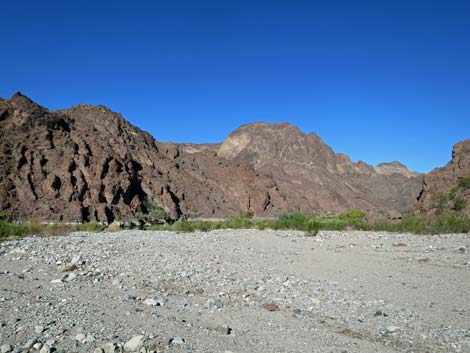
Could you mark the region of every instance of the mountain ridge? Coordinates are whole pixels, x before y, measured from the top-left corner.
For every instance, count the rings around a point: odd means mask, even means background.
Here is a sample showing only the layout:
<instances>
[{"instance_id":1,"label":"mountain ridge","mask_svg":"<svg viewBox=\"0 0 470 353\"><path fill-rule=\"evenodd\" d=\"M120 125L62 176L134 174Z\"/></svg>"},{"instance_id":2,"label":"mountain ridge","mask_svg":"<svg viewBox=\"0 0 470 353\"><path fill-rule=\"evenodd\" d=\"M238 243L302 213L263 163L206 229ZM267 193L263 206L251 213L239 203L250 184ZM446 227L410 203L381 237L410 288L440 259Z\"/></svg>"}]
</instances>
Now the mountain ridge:
<instances>
[{"instance_id":1,"label":"mountain ridge","mask_svg":"<svg viewBox=\"0 0 470 353\"><path fill-rule=\"evenodd\" d=\"M389 210L403 210L413 208L421 188L421 176L406 177L399 173L381 174L372 166L360 161L354 164L346 154L336 153L315 133L304 134L300 129L288 123L274 124L259 122L243 125L234 131L221 144L179 144L157 141L148 133L132 125L121 115L102 105L79 104L66 109L50 111L19 93L15 93L10 100L0 100L0 164L3 168L0 185L0 209L11 212L19 218L37 218L51 220L94 220L111 222L116 219L134 219L139 212L146 212L149 203L167 210L173 220L184 215L206 217L225 217L249 209L259 216L274 216L282 212L298 211L308 213L336 212L356 208L366 211Z\"/></svg>"}]
</instances>

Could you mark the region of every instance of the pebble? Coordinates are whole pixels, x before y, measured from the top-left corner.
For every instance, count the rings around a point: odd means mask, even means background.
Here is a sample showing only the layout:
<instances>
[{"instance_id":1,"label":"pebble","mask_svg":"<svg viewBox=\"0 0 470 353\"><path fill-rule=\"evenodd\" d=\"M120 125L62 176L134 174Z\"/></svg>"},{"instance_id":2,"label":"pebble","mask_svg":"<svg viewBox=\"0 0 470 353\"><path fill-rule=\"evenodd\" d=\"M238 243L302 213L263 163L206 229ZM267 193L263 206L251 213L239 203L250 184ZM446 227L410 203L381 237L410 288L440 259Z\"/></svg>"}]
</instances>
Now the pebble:
<instances>
[{"instance_id":1,"label":"pebble","mask_svg":"<svg viewBox=\"0 0 470 353\"><path fill-rule=\"evenodd\" d=\"M141 348L143 344L144 340L144 336L142 335L132 337L129 341L127 341L124 346L124 351L127 352L132 352L137 350Z\"/></svg>"},{"instance_id":2,"label":"pebble","mask_svg":"<svg viewBox=\"0 0 470 353\"><path fill-rule=\"evenodd\" d=\"M35 332L38 334L40 334L44 332L44 327L42 326L37 325L39 326L35 326Z\"/></svg>"},{"instance_id":3,"label":"pebble","mask_svg":"<svg viewBox=\"0 0 470 353\"><path fill-rule=\"evenodd\" d=\"M12 351L13 349L11 345L7 344L3 344L0 348L0 352L3 353L8 353Z\"/></svg>"},{"instance_id":4,"label":"pebble","mask_svg":"<svg viewBox=\"0 0 470 353\"><path fill-rule=\"evenodd\" d=\"M86 337L84 334L80 333L78 334L74 337L74 340L80 343L83 343Z\"/></svg>"},{"instance_id":5,"label":"pebble","mask_svg":"<svg viewBox=\"0 0 470 353\"><path fill-rule=\"evenodd\" d=\"M170 343L173 345L184 345L185 343L185 339L179 336L177 336L170 339Z\"/></svg>"},{"instance_id":6,"label":"pebble","mask_svg":"<svg viewBox=\"0 0 470 353\"><path fill-rule=\"evenodd\" d=\"M76 273L72 272L66 275L64 279L66 282L70 282L77 278L79 276Z\"/></svg>"},{"instance_id":7,"label":"pebble","mask_svg":"<svg viewBox=\"0 0 470 353\"><path fill-rule=\"evenodd\" d=\"M267 310L271 312L278 311L279 309L278 305L274 303L267 303L262 306Z\"/></svg>"},{"instance_id":8,"label":"pebble","mask_svg":"<svg viewBox=\"0 0 470 353\"><path fill-rule=\"evenodd\" d=\"M215 331L223 335L230 335L232 331L232 329L226 325L220 325L215 328Z\"/></svg>"},{"instance_id":9,"label":"pebble","mask_svg":"<svg viewBox=\"0 0 470 353\"><path fill-rule=\"evenodd\" d=\"M34 344L33 347L34 349L39 350L42 348L42 343L38 342Z\"/></svg>"},{"instance_id":10,"label":"pebble","mask_svg":"<svg viewBox=\"0 0 470 353\"><path fill-rule=\"evenodd\" d=\"M45 344L44 344L39 353L49 353L51 352L51 348L47 343Z\"/></svg>"},{"instance_id":11,"label":"pebble","mask_svg":"<svg viewBox=\"0 0 470 353\"><path fill-rule=\"evenodd\" d=\"M391 334L396 332L400 329L398 328L400 327L396 326L390 325L392 326L387 326L385 332L389 334Z\"/></svg>"},{"instance_id":12,"label":"pebble","mask_svg":"<svg viewBox=\"0 0 470 353\"><path fill-rule=\"evenodd\" d=\"M24 348L26 349L30 349L34 346L33 345L37 343L37 339L33 338L31 339L30 339L25 343Z\"/></svg>"}]
</instances>

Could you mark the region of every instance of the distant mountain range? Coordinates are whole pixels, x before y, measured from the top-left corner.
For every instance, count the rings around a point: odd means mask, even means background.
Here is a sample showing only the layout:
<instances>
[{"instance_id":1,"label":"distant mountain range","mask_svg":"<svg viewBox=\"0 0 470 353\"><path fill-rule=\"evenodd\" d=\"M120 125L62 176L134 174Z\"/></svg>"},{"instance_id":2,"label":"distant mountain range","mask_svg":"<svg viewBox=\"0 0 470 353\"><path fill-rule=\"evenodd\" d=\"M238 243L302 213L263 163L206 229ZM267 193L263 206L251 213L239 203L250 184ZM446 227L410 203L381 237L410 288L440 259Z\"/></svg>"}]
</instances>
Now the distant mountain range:
<instances>
[{"instance_id":1,"label":"distant mountain range","mask_svg":"<svg viewBox=\"0 0 470 353\"><path fill-rule=\"evenodd\" d=\"M163 207L174 220L182 216L212 218L227 217L250 209L259 217L271 217L283 212L297 211L310 214L321 214L357 209L376 214L415 209L418 203L421 209L431 210L434 193L456 184L469 173L469 140L457 145L459 166L452 164L441 172L435 171L424 177L411 171L399 162L383 163L373 167L363 162L353 163L347 155L336 153L314 133L305 134L290 124L253 123L239 127L222 144L179 144L158 142L150 135L127 122L122 116L103 106L78 105L64 110L50 111L17 92L8 100L0 99L0 209L10 212L18 219L38 218L45 220L88 221L105 221L133 219L155 207ZM446 188L439 187L442 173L445 177ZM458 196L469 197L468 193L461 192Z\"/></svg>"}]
</instances>

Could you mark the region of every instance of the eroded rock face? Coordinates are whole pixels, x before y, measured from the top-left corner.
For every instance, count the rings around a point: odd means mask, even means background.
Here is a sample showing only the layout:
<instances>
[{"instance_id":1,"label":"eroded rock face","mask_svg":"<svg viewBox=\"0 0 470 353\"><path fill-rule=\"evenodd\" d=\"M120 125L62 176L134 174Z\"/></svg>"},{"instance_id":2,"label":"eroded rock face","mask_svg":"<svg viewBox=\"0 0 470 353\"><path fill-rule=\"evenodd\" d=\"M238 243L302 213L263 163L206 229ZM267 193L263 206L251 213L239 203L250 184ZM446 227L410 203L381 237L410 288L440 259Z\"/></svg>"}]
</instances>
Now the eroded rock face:
<instances>
[{"instance_id":1,"label":"eroded rock face","mask_svg":"<svg viewBox=\"0 0 470 353\"><path fill-rule=\"evenodd\" d=\"M53 112L40 106L18 93L9 100L0 100L0 209L10 211L19 219L39 218L45 220L87 221L94 220L109 222L135 218L136 212L146 212L144 200L165 208L173 219L179 218L183 211L193 215L217 217L238 213L248 207L259 213L276 212L273 207L266 206L266 198L281 198L271 178L258 176L251 167L242 164L235 166L208 150L191 153L181 153L177 144L156 142L149 134L131 125L120 115L102 106L79 105L69 109Z\"/></svg>"},{"instance_id":2,"label":"eroded rock face","mask_svg":"<svg viewBox=\"0 0 470 353\"><path fill-rule=\"evenodd\" d=\"M367 210L413 209L421 185L420 176L411 176L400 173L378 173L376 169L362 162L354 163L345 155L335 153L315 134L306 135L290 124L269 124L257 123L244 126L232 133L223 144L208 144L204 145L163 143L157 142L147 133L131 125L120 115L103 106L78 105L69 109L52 112L40 106L18 92L9 100L0 100L0 209L11 212L19 219L39 218L45 220L84 221L93 220L109 222L136 218L137 213L146 212L148 203L164 208L174 220L184 215L213 218L239 214L243 210L251 210L258 216L274 216L282 212L299 211L309 213L333 212L356 208Z\"/></svg>"},{"instance_id":3,"label":"eroded rock face","mask_svg":"<svg viewBox=\"0 0 470 353\"><path fill-rule=\"evenodd\" d=\"M373 167L363 162L353 163L345 154L337 154L314 133L304 134L297 128L287 123L277 124L253 123L241 127L232 133L219 149L218 154L232 161L248 161L257 171L271 175L288 201L289 210L310 213L318 213L324 210L336 212L351 209L360 209L368 211L379 210L405 210L413 208L421 188L421 176L410 172L404 167L393 166L397 172L391 172L383 167L380 173Z\"/></svg>"},{"instance_id":4,"label":"eroded rock face","mask_svg":"<svg viewBox=\"0 0 470 353\"><path fill-rule=\"evenodd\" d=\"M452 153L452 159L443 168L438 168L425 175L423 185L423 189L418 201L417 209L429 213L433 213L439 210L455 210L470 216L470 138L454 145Z\"/></svg>"}]
</instances>

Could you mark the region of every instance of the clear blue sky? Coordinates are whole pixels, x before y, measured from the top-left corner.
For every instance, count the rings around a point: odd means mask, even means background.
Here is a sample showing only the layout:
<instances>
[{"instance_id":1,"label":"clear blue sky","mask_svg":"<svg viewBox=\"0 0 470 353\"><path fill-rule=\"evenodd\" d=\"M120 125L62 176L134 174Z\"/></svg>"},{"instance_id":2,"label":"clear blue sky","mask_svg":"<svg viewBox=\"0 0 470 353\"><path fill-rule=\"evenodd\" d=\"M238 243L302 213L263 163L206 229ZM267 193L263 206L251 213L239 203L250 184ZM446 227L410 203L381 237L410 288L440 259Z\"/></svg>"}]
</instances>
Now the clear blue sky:
<instances>
[{"instance_id":1,"label":"clear blue sky","mask_svg":"<svg viewBox=\"0 0 470 353\"><path fill-rule=\"evenodd\" d=\"M335 151L349 154L353 160L362 160L374 164L398 159L417 171L428 171L448 162L453 143L470 137L470 3L466 1L333 1L255 1L37 1L23 0L1 2L0 47L0 96L7 97L19 90L44 106L54 109L63 108L80 103L103 104L121 113L132 123L149 132L158 140L181 142L219 142L240 125L251 121L290 122L306 132L316 131Z\"/></svg>"}]
</instances>

